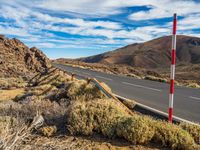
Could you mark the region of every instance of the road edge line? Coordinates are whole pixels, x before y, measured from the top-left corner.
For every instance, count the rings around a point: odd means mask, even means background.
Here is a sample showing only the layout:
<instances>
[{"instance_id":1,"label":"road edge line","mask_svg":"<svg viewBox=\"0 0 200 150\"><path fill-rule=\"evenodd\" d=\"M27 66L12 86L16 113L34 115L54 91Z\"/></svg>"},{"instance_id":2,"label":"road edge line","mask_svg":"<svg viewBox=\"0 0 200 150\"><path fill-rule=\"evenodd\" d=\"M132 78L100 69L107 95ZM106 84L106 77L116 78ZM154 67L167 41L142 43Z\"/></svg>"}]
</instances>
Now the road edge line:
<instances>
[{"instance_id":1,"label":"road edge line","mask_svg":"<svg viewBox=\"0 0 200 150\"><path fill-rule=\"evenodd\" d=\"M148 106L135 101L136 105L137 105L144 109L152 112L161 116L168 118L168 114L164 112ZM173 116L173 121L181 123L180 122L190 123L189 124L200 126L200 124L198 124L188 120L175 116ZM124 100L129 100L129 99L119 95L115 94L114 95L118 98Z\"/></svg>"}]
</instances>

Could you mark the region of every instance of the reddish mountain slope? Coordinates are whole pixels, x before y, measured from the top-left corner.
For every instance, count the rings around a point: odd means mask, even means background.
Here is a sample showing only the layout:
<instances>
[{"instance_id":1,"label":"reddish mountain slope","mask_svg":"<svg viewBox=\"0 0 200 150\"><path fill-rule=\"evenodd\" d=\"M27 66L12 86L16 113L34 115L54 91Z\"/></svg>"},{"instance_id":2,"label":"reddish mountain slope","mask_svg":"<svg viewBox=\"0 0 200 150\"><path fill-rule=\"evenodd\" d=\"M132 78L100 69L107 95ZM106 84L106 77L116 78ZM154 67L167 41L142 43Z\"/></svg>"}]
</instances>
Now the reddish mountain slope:
<instances>
[{"instance_id":1,"label":"reddish mountain slope","mask_svg":"<svg viewBox=\"0 0 200 150\"><path fill-rule=\"evenodd\" d=\"M80 60L84 62L95 63L105 63L120 64L124 64L137 67L149 68L153 68L166 67L170 65L170 60L171 42L171 38L170 36L167 36L163 37L146 42L138 44L134 44L123 47L113 51L89 57L80 59ZM180 35L178 36L177 37L177 63L180 64L184 63L189 64L195 64L200 63L200 38Z\"/></svg>"}]
</instances>

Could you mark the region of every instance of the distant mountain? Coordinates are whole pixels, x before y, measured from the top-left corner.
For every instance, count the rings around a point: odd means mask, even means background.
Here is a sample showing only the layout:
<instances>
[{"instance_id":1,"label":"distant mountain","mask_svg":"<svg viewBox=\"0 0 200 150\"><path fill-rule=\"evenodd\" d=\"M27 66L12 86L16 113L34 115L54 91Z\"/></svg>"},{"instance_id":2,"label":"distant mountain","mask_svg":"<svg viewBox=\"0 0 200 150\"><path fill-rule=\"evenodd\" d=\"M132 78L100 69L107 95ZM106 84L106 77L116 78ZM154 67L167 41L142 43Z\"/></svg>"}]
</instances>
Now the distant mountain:
<instances>
[{"instance_id":1,"label":"distant mountain","mask_svg":"<svg viewBox=\"0 0 200 150\"><path fill-rule=\"evenodd\" d=\"M27 46L17 39L9 39L2 35L0 35L0 77L4 77L21 76L25 76L32 73L36 73L45 71L47 68L51 67L51 63L49 59L38 49L36 47L28 48Z\"/></svg>"},{"instance_id":2,"label":"distant mountain","mask_svg":"<svg viewBox=\"0 0 200 150\"><path fill-rule=\"evenodd\" d=\"M164 36L166 37L161 37L147 42L141 43L132 44L118 49L116 50L101 54L89 57L78 59L81 61L89 63L96 63L117 64L124 64L136 67L149 68L155 68L166 67L170 65L171 53L171 36ZM185 64L195 64L200 63L200 38L181 35L177 35L177 63L180 64L184 63Z\"/></svg>"}]
</instances>

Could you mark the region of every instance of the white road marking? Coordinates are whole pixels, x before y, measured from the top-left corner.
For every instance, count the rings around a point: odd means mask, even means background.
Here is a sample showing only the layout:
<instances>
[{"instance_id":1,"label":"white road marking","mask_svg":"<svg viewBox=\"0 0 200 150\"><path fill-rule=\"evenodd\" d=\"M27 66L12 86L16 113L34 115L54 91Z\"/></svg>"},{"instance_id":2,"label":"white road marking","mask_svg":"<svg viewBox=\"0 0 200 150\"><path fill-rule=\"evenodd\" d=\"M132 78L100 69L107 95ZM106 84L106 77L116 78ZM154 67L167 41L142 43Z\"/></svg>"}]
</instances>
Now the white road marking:
<instances>
[{"instance_id":1,"label":"white road marking","mask_svg":"<svg viewBox=\"0 0 200 150\"><path fill-rule=\"evenodd\" d=\"M90 73L83 72L81 73L88 75L92 75Z\"/></svg>"},{"instance_id":2,"label":"white road marking","mask_svg":"<svg viewBox=\"0 0 200 150\"><path fill-rule=\"evenodd\" d=\"M147 89L156 91L161 92L162 90L157 89L153 88L140 85L130 83L126 82L121 82L124 84L133 86Z\"/></svg>"},{"instance_id":3,"label":"white road marking","mask_svg":"<svg viewBox=\"0 0 200 150\"><path fill-rule=\"evenodd\" d=\"M199 100L200 100L200 98L191 96L188 97L195 100ZM199 102L200 102L200 101L199 101Z\"/></svg>"},{"instance_id":4,"label":"white road marking","mask_svg":"<svg viewBox=\"0 0 200 150\"><path fill-rule=\"evenodd\" d=\"M96 76L96 77L101 78L107 80L112 81L112 79L100 76Z\"/></svg>"},{"instance_id":5,"label":"white road marking","mask_svg":"<svg viewBox=\"0 0 200 150\"><path fill-rule=\"evenodd\" d=\"M135 100L136 104L137 105L138 105L143 108L147 110L149 110L155 112L157 114L158 114L168 117L168 113L166 113L157 109L150 107L146 105L140 103L136 101ZM178 117L173 115L173 119L174 119L180 122L185 122L191 124L196 125L200 127L200 125L197 123L195 123L191 121ZM120 96L116 94L114 94L116 97L122 99L127 100L127 98Z\"/></svg>"}]
</instances>

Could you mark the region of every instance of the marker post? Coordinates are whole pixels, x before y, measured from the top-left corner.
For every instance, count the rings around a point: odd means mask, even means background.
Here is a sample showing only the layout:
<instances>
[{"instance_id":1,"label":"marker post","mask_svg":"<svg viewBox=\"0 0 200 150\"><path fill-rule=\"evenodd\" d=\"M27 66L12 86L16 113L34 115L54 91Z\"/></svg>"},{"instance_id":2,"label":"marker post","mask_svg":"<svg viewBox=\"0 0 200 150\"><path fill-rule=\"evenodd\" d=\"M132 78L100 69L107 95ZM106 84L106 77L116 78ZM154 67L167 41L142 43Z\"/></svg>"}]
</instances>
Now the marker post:
<instances>
[{"instance_id":1,"label":"marker post","mask_svg":"<svg viewBox=\"0 0 200 150\"><path fill-rule=\"evenodd\" d=\"M176 32L177 20L177 16L178 15L174 14L173 23L172 41L172 45L171 58L171 67L170 82L170 87L169 102L169 109L168 111L169 115L168 120L171 124L173 119L172 116L173 112L173 108L174 92L174 86L175 72L176 56Z\"/></svg>"}]
</instances>

